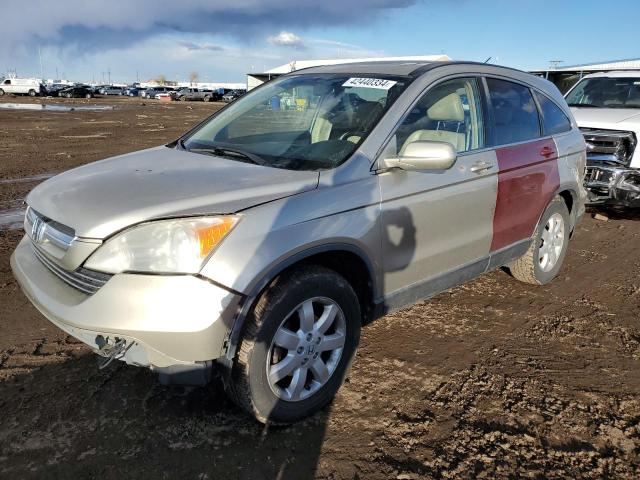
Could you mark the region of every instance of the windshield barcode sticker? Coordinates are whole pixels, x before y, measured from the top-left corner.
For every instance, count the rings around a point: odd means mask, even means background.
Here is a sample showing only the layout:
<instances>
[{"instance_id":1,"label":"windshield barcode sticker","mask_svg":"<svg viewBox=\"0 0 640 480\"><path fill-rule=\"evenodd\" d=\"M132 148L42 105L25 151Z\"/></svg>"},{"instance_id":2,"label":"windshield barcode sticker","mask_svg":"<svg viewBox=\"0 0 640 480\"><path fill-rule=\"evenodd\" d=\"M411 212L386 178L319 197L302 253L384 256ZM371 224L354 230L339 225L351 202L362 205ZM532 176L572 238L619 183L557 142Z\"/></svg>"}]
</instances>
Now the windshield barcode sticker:
<instances>
[{"instance_id":1,"label":"windshield barcode sticker","mask_svg":"<svg viewBox=\"0 0 640 480\"><path fill-rule=\"evenodd\" d=\"M395 81L382 79L370 78L350 78L341 86L346 87L350 87L373 88L387 90L394 86L397 82Z\"/></svg>"}]
</instances>

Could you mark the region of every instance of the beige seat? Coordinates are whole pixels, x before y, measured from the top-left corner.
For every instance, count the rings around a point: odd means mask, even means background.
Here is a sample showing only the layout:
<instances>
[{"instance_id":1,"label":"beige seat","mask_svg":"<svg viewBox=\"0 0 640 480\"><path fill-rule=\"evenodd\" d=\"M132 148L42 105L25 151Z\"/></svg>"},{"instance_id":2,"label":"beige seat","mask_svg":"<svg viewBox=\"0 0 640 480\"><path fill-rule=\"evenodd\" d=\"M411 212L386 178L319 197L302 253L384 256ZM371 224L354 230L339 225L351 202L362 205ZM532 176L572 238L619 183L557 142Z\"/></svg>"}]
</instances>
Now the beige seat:
<instances>
[{"instance_id":1,"label":"beige seat","mask_svg":"<svg viewBox=\"0 0 640 480\"><path fill-rule=\"evenodd\" d=\"M462 102L458 93L452 93L435 102L427 111L428 120L435 122L459 122L463 131L465 129L464 122L464 111ZM457 151L464 151L466 146L466 136L464 131L460 132L455 132L443 130L426 130L417 130L410 135L404 143L400 151L400 155L402 155L407 145L416 141L436 141L451 143Z\"/></svg>"}]
</instances>

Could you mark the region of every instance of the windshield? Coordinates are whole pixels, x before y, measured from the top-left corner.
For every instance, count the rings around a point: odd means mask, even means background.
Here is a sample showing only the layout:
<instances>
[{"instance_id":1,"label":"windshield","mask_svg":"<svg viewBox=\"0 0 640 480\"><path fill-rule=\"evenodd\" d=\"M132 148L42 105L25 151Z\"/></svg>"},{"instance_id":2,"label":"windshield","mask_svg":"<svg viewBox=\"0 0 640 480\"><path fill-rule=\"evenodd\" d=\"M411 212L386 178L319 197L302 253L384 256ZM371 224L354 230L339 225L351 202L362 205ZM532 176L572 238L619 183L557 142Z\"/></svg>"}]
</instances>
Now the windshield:
<instances>
[{"instance_id":1,"label":"windshield","mask_svg":"<svg viewBox=\"0 0 640 480\"><path fill-rule=\"evenodd\" d=\"M582 80L570 92L566 98L567 102L570 106L585 107L610 108L640 108L640 77L597 77Z\"/></svg>"},{"instance_id":2,"label":"windshield","mask_svg":"<svg viewBox=\"0 0 640 480\"><path fill-rule=\"evenodd\" d=\"M334 168L344 162L367 136L388 108L409 83L409 79L397 77L356 78L342 74L283 76L241 97L195 130L180 145L195 152L227 156L239 161L248 161L271 167L300 170L314 170Z\"/></svg>"}]
</instances>

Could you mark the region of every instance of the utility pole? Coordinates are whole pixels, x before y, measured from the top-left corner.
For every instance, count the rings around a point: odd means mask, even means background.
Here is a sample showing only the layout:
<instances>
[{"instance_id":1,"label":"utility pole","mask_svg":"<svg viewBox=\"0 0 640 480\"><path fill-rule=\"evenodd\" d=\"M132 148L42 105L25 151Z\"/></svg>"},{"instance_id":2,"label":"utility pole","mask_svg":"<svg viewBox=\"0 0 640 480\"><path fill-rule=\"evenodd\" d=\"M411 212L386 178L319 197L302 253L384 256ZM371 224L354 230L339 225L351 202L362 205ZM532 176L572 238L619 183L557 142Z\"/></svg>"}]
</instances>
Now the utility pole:
<instances>
[{"instance_id":1,"label":"utility pole","mask_svg":"<svg viewBox=\"0 0 640 480\"><path fill-rule=\"evenodd\" d=\"M562 60L549 60L550 68L554 68L552 69L557 70L558 66L565 61Z\"/></svg>"},{"instance_id":2,"label":"utility pole","mask_svg":"<svg viewBox=\"0 0 640 480\"><path fill-rule=\"evenodd\" d=\"M108 74L108 84L111 85L111 80L110 73L111 75L110 68L111 67L109 67L107 72Z\"/></svg>"},{"instance_id":3,"label":"utility pole","mask_svg":"<svg viewBox=\"0 0 640 480\"><path fill-rule=\"evenodd\" d=\"M38 46L38 50L40 66L41 80L44 81L43 63L42 61L41 50L40 46Z\"/></svg>"}]
</instances>

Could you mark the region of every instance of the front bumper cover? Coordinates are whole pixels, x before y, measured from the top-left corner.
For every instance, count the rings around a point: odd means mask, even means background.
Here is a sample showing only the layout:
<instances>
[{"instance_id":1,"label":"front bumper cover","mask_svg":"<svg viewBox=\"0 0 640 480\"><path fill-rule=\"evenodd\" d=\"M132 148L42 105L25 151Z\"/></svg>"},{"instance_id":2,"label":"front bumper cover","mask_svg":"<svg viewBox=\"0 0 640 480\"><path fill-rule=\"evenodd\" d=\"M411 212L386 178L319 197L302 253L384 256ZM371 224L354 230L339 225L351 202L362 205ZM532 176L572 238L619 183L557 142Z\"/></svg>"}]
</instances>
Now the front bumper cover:
<instances>
[{"instance_id":1,"label":"front bumper cover","mask_svg":"<svg viewBox=\"0 0 640 480\"><path fill-rule=\"evenodd\" d=\"M35 257L29 239L25 236L11 257L11 266L15 277L27 297L46 318L64 331L85 343L97 353L104 355L107 350L120 339L125 341L128 348L120 359L130 364L158 369L178 365L187 366L219 358L224 354L224 344L236 314L241 297L204 279L189 275L160 275L116 274L93 295L87 295L65 284Z\"/></svg>"},{"instance_id":2,"label":"front bumper cover","mask_svg":"<svg viewBox=\"0 0 640 480\"><path fill-rule=\"evenodd\" d=\"M618 205L630 207L640 207L640 169L589 163L587 167L587 173L585 177L585 187L588 192L588 203L592 205Z\"/></svg>"}]
</instances>

